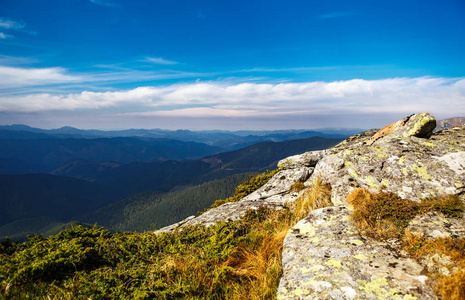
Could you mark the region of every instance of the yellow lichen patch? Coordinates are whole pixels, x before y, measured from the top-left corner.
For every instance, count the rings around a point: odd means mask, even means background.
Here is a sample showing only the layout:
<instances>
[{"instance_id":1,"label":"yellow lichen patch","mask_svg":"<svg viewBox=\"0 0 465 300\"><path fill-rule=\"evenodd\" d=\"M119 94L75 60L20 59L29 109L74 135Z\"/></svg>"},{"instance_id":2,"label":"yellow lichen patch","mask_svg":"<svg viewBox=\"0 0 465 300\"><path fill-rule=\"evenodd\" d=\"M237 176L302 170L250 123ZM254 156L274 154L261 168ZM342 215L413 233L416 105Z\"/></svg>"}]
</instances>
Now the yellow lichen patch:
<instances>
[{"instance_id":1,"label":"yellow lichen patch","mask_svg":"<svg viewBox=\"0 0 465 300\"><path fill-rule=\"evenodd\" d=\"M315 233L315 228L309 225L305 226L301 228L300 229L300 233L303 234L311 236L315 235L316 231Z\"/></svg>"},{"instance_id":2,"label":"yellow lichen patch","mask_svg":"<svg viewBox=\"0 0 465 300\"><path fill-rule=\"evenodd\" d=\"M356 172L351 168L349 168L348 171L351 176L355 178L359 177L358 176Z\"/></svg>"},{"instance_id":3,"label":"yellow lichen patch","mask_svg":"<svg viewBox=\"0 0 465 300\"><path fill-rule=\"evenodd\" d=\"M355 240L350 240L350 243L355 245L360 246L364 244L364 242L358 239L353 239Z\"/></svg>"},{"instance_id":4,"label":"yellow lichen patch","mask_svg":"<svg viewBox=\"0 0 465 300\"><path fill-rule=\"evenodd\" d=\"M367 260L369 257L364 254L357 254L359 255L355 255L354 258L361 260Z\"/></svg>"},{"instance_id":5,"label":"yellow lichen patch","mask_svg":"<svg viewBox=\"0 0 465 300\"><path fill-rule=\"evenodd\" d=\"M421 128L423 128L429 121L430 123L430 118L428 117L423 117L420 121L416 122L411 130L406 133L406 136L413 136L419 133Z\"/></svg>"},{"instance_id":6,"label":"yellow lichen patch","mask_svg":"<svg viewBox=\"0 0 465 300\"><path fill-rule=\"evenodd\" d=\"M308 293L308 290L296 289L295 291L294 289L294 294L298 296L302 296Z\"/></svg>"},{"instance_id":7,"label":"yellow lichen patch","mask_svg":"<svg viewBox=\"0 0 465 300\"><path fill-rule=\"evenodd\" d=\"M431 176L432 175L428 174L426 166L421 167L415 164L413 166L412 164L412 169L418 172L419 175L429 181L431 180Z\"/></svg>"},{"instance_id":8,"label":"yellow lichen patch","mask_svg":"<svg viewBox=\"0 0 465 300\"><path fill-rule=\"evenodd\" d=\"M311 272L312 270L308 268L304 267L305 268L301 268L303 269L301 270L303 274L306 274Z\"/></svg>"},{"instance_id":9,"label":"yellow lichen patch","mask_svg":"<svg viewBox=\"0 0 465 300\"><path fill-rule=\"evenodd\" d=\"M379 188L380 185L378 181L372 176L367 176L365 179L366 184L372 188Z\"/></svg>"},{"instance_id":10,"label":"yellow lichen patch","mask_svg":"<svg viewBox=\"0 0 465 300\"><path fill-rule=\"evenodd\" d=\"M324 269L325 269L325 267L321 265L314 265L313 267L312 265L311 271L316 272L318 272Z\"/></svg>"},{"instance_id":11,"label":"yellow lichen patch","mask_svg":"<svg viewBox=\"0 0 465 300\"><path fill-rule=\"evenodd\" d=\"M320 240L318 239L320 238L316 237L312 239L311 240L312 243L316 243Z\"/></svg>"},{"instance_id":12,"label":"yellow lichen patch","mask_svg":"<svg viewBox=\"0 0 465 300\"><path fill-rule=\"evenodd\" d=\"M405 157L400 157L400 158L398 162L399 165L404 165L404 163Z\"/></svg>"},{"instance_id":13,"label":"yellow lichen patch","mask_svg":"<svg viewBox=\"0 0 465 300\"><path fill-rule=\"evenodd\" d=\"M377 152L379 158L385 158L389 156L389 155L384 152L384 148L382 147L378 147L380 148L376 148L376 152Z\"/></svg>"},{"instance_id":14,"label":"yellow lichen patch","mask_svg":"<svg viewBox=\"0 0 465 300\"><path fill-rule=\"evenodd\" d=\"M361 281L362 287L361 285L360 289L365 290L366 293L374 295L378 299L391 299L394 297L394 300L398 295L395 295L396 291L396 289L390 289L387 281L386 278L378 278L373 280L374 275L371 282L367 283Z\"/></svg>"},{"instance_id":15,"label":"yellow lichen patch","mask_svg":"<svg viewBox=\"0 0 465 300\"><path fill-rule=\"evenodd\" d=\"M402 168L402 171L405 176L408 176L408 172L407 168Z\"/></svg>"},{"instance_id":16,"label":"yellow lichen patch","mask_svg":"<svg viewBox=\"0 0 465 300\"><path fill-rule=\"evenodd\" d=\"M332 259L327 262L325 264L329 266L332 266L336 268L340 268L342 265L340 261L338 260Z\"/></svg>"}]
</instances>

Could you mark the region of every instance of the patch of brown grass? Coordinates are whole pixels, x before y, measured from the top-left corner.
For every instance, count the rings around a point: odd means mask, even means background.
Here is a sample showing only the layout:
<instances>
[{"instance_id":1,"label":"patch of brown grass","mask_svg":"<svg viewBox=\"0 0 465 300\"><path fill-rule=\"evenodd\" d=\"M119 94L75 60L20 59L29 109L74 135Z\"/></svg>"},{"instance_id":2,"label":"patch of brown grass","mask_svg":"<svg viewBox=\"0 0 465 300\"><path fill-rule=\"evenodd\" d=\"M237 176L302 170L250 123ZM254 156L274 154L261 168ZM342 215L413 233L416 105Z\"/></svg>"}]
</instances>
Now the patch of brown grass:
<instances>
[{"instance_id":1,"label":"patch of brown grass","mask_svg":"<svg viewBox=\"0 0 465 300\"><path fill-rule=\"evenodd\" d=\"M299 192L303 190L305 187L303 182L297 181L299 182L294 183L291 187L291 191L295 192Z\"/></svg>"},{"instance_id":2,"label":"patch of brown grass","mask_svg":"<svg viewBox=\"0 0 465 300\"><path fill-rule=\"evenodd\" d=\"M380 239L398 238L402 233L403 229L413 217L417 214L419 206L417 202L407 201L399 197L397 194L381 190L377 193L371 193L365 189L357 189L347 196L347 200L349 204L353 206L352 218L359 230L369 236Z\"/></svg>"},{"instance_id":3,"label":"patch of brown grass","mask_svg":"<svg viewBox=\"0 0 465 300\"><path fill-rule=\"evenodd\" d=\"M458 195L445 195L433 198L423 199L421 202L421 206L423 210L434 210L442 212L445 216L452 217L461 218L463 214L463 204Z\"/></svg>"},{"instance_id":4,"label":"patch of brown grass","mask_svg":"<svg viewBox=\"0 0 465 300\"><path fill-rule=\"evenodd\" d=\"M321 179L318 179L313 182L311 187L302 194L296 201L292 209L294 217L297 222L307 216L312 210L333 205L331 201L331 187L329 183L323 183Z\"/></svg>"},{"instance_id":5,"label":"patch of brown grass","mask_svg":"<svg viewBox=\"0 0 465 300\"><path fill-rule=\"evenodd\" d=\"M410 232L406 232L403 238L403 248L413 257L417 259L421 259L428 256L438 255L441 257L447 257L453 262L453 266L448 266L448 268L451 273L450 275L446 275L433 271L429 274L433 281L432 285L436 293L444 299L465 299L465 239L445 238L428 238L422 235L414 234Z\"/></svg>"},{"instance_id":6,"label":"patch of brown grass","mask_svg":"<svg viewBox=\"0 0 465 300\"><path fill-rule=\"evenodd\" d=\"M449 276L446 276L440 280L436 288L436 292L444 299L461 300L465 299L465 264L462 265L462 269L455 272Z\"/></svg>"},{"instance_id":7,"label":"patch of brown grass","mask_svg":"<svg viewBox=\"0 0 465 300\"><path fill-rule=\"evenodd\" d=\"M235 275L245 279L244 284L234 286L234 296L230 299L274 299L280 278L282 274L281 259L283 242L288 232L298 221L307 216L310 211L314 209L327 206L332 204L330 200L331 188L329 184L324 184L320 179L313 183L311 188L304 193L288 210L274 211L269 213L265 221L253 224L254 229L257 233L257 243L249 244L244 244L222 265L225 267L232 267ZM260 215L260 211L255 214Z\"/></svg>"}]
</instances>

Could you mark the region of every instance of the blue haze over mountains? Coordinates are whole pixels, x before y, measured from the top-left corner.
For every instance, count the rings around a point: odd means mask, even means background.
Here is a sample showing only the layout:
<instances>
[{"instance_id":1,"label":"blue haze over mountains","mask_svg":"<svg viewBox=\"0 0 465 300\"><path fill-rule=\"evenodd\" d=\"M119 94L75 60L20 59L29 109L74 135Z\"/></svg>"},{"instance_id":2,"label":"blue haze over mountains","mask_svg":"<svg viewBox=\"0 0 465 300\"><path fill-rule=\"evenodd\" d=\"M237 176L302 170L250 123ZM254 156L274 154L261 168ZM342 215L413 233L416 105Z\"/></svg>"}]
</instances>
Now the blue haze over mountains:
<instances>
[{"instance_id":1,"label":"blue haze over mountains","mask_svg":"<svg viewBox=\"0 0 465 300\"><path fill-rule=\"evenodd\" d=\"M84 220L99 224L113 224L94 216L118 216L128 205L134 207L143 202L145 206L160 202L164 208L169 207L171 202L193 201L172 192L189 189L207 183L204 199L192 206L201 210L211 205L216 197L230 197L238 183L248 174L274 169L279 159L307 151L330 147L358 130L329 130L323 132L300 130L262 131L179 131L135 129L120 131L82 130L70 127L48 130L34 128L23 125L0 126L0 239L9 236L21 240L27 234L44 233L44 228L53 229L53 224L62 224L75 220ZM153 220L152 224L164 224L165 220L177 220L198 212L188 210L182 211L178 209L162 221ZM147 193L156 193L159 200L154 202L148 198ZM144 220L139 220L139 230L152 230L144 225ZM152 206L151 210L160 216L159 208ZM110 213L104 213L108 204ZM118 229L123 228L121 224L116 224ZM80 217L88 214L95 217ZM126 204L113 205L121 201ZM229 178L226 182L217 180ZM98 209L98 214L90 214Z\"/></svg>"}]
</instances>

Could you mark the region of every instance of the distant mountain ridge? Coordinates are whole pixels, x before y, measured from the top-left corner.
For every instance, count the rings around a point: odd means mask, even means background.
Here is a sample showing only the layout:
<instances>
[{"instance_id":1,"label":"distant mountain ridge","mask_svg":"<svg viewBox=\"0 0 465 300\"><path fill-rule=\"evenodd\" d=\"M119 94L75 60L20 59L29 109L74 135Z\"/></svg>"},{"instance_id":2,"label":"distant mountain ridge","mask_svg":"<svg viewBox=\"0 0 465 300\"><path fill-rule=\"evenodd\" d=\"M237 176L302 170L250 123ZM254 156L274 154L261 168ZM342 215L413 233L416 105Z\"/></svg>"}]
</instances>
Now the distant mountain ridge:
<instances>
[{"instance_id":1,"label":"distant mountain ridge","mask_svg":"<svg viewBox=\"0 0 465 300\"><path fill-rule=\"evenodd\" d=\"M0 173L9 174L18 174L18 168L9 166L8 161L16 160L20 170L29 168L29 173L48 173L61 166L75 160L94 161L108 161L118 163L127 163L137 161L148 161L181 160L188 158L197 158L222 152L221 148L194 142L186 142L168 139L151 139L135 137L117 137L113 138L100 138L92 139L70 138L24 139L2 139L0 150Z\"/></svg>"},{"instance_id":2,"label":"distant mountain ridge","mask_svg":"<svg viewBox=\"0 0 465 300\"><path fill-rule=\"evenodd\" d=\"M450 118L439 120L437 120L436 125L435 132L442 130L443 130L458 126L465 125L465 117L453 117L455 118Z\"/></svg>"},{"instance_id":3,"label":"distant mountain ridge","mask_svg":"<svg viewBox=\"0 0 465 300\"><path fill-rule=\"evenodd\" d=\"M48 130L30 127L25 125L18 124L14 125L6 125L0 126L0 137L5 136L12 138L12 134L16 134L16 138L20 139L55 138L75 138L88 139L103 138L126 137L136 137L157 139L162 138L203 143L213 146L219 147L226 151L236 150L255 143L266 141L280 142L283 141L307 138L317 136L329 138L345 138L356 133L363 131L362 129L336 129L332 128L313 130L298 130L248 131L244 130L240 131L224 131L220 130L202 131L150 129L131 129L114 131L92 130L84 130L66 126L61 128Z\"/></svg>"}]
</instances>

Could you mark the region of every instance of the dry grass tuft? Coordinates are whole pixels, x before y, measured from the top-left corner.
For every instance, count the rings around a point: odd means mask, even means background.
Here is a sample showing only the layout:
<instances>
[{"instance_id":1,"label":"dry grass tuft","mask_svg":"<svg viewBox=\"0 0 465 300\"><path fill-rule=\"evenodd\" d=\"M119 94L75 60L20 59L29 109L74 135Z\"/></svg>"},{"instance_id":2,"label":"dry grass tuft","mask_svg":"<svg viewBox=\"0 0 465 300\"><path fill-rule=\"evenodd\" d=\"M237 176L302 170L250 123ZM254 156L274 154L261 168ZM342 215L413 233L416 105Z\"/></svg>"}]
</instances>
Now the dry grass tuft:
<instances>
[{"instance_id":1,"label":"dry grass tuft","mask_svg":"<svg viewBox=\"0 0 465 300\"><path fill-rule=\"evenodd\" d=\"M359 230L369 236L380 239L398 238L403 233L403 229L413 217L417 214L419 206L417 202L403 200L396 194L389 192L385 192L381 190L377 193L371 193L365 189L357 189L347 196L347 202L354 207L352 218Z\"/></svg>"},{"instance_id":2,"label":"dry grass tuft","mask_svg":"<svg viewBox=\"0 0 465 300\"><path fill-rule=\"evenodd\" d=\"M297 181L299 182L294 183L291 187L291 191L295 192L299 192L303 190L305 187L303 182Z\"/></svg>"},{"instance_id":3,"label":"dry grass tuft","mask_svg":"<svg viewBox=\"0 0 465 300\"><path fill-rule=\"evenodd\" d=\"M233 299L274 299L280 278L282 274L281 259L283 244L284 239L288 232L298 221L307 216L310 211L316 208L332 205L330 200L331 188L329 184L324 184L320 179L313 183L311 188L307 191L293 204L289 210L275 211L269 212L265 221L257 222L251 225L257 233L257 243L243 244L223 265L223 267L230 267L234 269L233 273L237 276L244 278L244 284L235 285ZM257 217L261 215L261 212L256 212Z\"/></svg>"},{"instance_id":4,"label":"dry grass tuft","mask_svg":"<svg viewBox=\"0 0 465 300\"><path fill-rule=\"evenodd\" d=\"M329 183L323 183L321 179L316 179L312 184L311 188L304 192L300 198L296 200L295 206L292 208L294 217L297 222L307 216L312 210L333 205L331 201L331 187Z\"/></svg>"},{"instance_id":5,"label":"dry grass tuft","mask_svg":"<svg viewBox=\"0 0 465 300\"><path fill-rule=\"evenodd\" d=\"M445 216L452 217L461 218L463 214L463 204L458 195L442 195L444 196L434 198L424 199L421 203L421 207L425 210L434 210L442 212Z\"/></svg>"},{"instance_id":6,"label":"dry grass tuft","mask_svg":"<svg viewBox=\"0 0 465 300\"><path fill-rule=\"evenodd\" d=\"M438 285L436 289L437 293L444 299L459 300L465 299L465 265L462 265L462 269L455 272L449 276L447 276L440 280Z\"/></svg>"}]
</instances>

